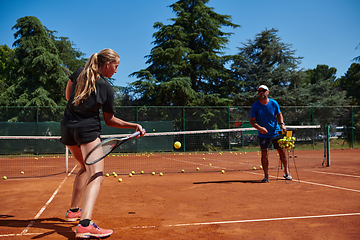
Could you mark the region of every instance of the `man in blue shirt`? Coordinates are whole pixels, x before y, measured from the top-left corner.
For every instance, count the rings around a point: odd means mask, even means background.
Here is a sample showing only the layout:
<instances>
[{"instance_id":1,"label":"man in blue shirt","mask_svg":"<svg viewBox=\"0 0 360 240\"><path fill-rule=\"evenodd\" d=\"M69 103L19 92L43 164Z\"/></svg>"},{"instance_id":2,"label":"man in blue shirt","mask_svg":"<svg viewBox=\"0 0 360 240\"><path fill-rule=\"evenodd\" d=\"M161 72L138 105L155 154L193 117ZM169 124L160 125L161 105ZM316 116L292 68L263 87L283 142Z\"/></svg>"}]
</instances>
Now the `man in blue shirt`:
<instances>
[{"instance_id":1,"label":"man in blue shirt","mask_svg":"<svg viewBox=\"0 0 360 240\"><path fill-rule=\"evenodd\" d=\"M268 152L270 141L274 146L274 148L279 152L280 159L283 164L284 168L284 178L287 180L293 180L289 173L288 165L284 149L280 148L278 141L281 138L279 134L282 132L286 132L286 128L281 111L279 105L275 100L268 98L269 91L268 86L262 85L257 88L259 97L259 101L255 102L252 106L250 112L250 122L251 126L258 130L259 134L258 134L261 151L261 161L265 177L261 182L268 183L269 181L268 168L269 164L268 159Z\"/></svg>"}]
</instances>

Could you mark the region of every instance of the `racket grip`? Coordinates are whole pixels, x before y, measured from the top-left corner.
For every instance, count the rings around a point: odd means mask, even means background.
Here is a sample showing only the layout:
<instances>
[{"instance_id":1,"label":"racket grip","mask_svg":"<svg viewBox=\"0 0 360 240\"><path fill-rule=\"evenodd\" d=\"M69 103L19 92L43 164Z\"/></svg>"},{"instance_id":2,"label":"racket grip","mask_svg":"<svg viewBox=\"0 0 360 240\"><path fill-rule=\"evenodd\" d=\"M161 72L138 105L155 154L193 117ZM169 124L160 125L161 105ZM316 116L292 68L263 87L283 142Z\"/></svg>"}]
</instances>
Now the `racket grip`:
<instances>
[{"instance_id":1,"label":"racket grip","mask_svg":"<svg viewBox=\"0 0 360 240\"><path fill-rule=\"evenodd\" d=\"M140 131L138 131L130 135L130 139L133 138L134 138L140 135L141 134ZM142 130L147 131L145 129Z\"/></svg>"}]
</instances>

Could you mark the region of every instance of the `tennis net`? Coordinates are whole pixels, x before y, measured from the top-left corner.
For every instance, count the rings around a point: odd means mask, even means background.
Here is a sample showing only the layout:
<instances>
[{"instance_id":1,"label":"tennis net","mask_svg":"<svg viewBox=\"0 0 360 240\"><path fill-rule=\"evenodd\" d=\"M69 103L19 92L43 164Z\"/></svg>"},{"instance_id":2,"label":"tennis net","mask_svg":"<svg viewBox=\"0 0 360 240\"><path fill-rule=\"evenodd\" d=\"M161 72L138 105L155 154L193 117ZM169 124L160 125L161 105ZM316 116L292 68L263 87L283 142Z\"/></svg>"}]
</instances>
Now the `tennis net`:
<instances>
[{"instance_id":1,"label":"tennis net","mask_svg":"<svg viewBox=\"0 0 360 240\"><path fill-rule=\"evenodd\" d=\"M260 169L260 150L258 142L257 131L253 128L235 128L229 129L172 132L149 132L143 137L130 140L118 148L105 159L105 173L115 172L119 175L126 175L134 171L136 174L142 172L146 174L153 173L212 172L253 170L254 167ZM0 175L10 178L39 177L65 173L72 170L78 163L61 143L58 136L0 136L0 142L4 147L0 151ZM299 160L297 163L299 168L321 166L325 156L325 139L320 126L287 126L288 130L292 131L296 141L296 154ZM271 148L269 156L270 168L278 168L278 163L277 151ZM102 135L101 138L128 136L128 134L118 134L116 135ZM173 146L177 140L182 144L178 150Z\"/></svg>"}]
</instances>

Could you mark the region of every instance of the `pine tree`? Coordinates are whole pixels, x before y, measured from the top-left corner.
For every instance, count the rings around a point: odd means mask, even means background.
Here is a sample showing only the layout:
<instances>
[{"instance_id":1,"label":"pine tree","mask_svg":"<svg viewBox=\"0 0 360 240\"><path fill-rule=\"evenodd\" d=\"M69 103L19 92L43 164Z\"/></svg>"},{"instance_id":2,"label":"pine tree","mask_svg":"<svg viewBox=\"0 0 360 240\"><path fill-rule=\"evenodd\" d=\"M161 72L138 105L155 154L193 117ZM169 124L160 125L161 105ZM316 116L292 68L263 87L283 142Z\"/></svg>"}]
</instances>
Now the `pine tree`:
<instances>
[{"instance_id":1,"label":"pine tree","mask_svg":"<svg viewBox=\"0 0 360 240\"><path fill-rule=\"evenodd\" d=\"M15 79L13 83L0 97L0 105L7 106L50 106L65 105L64 90L68 79L61 67L61 61L58 56L58 52L55 46L41 22L36 17L26 16L28 17L19 18L13 28L17 30L14 36L16 40L13 45L15 49L14 59L15 67L12 71L12 75Z\"/></svg>"},{"instance_id":2,"label":"pine tree","mask_svg":"<svg viewBox=\"0 0 360 240\"><path fill-rule=\"evenodd\" d=\"M177 17L170 20L174 23L170 25L165 25L160 22L155 23L154 28L159 30L153 34L155 46L147 57L147 63L151 66L132 74L140 79L131 84L135 95L139 95L141 104L156 105L223 105L229 102L226 98L226 93L222 91L222 87L227 84L230 76L230 71L223 66L227 60L222 51L226 46L232 33L226 33L221 31L221 27L229 27L236 28L240 26L231 22L231 16L216 14L211 7L207 7L208 0L181 0L170 6Z\"/></svg>"},{"instance_id":3,"label":"pine tree","mask_svg":"<svg viewBox=\"0 0 360 240\"><path fill-rule=\"evenodd\" d=\"M280 38L277 34L279 30L273 29L265 30L255 36L254 40L250 39L239 49L239 54L233 57L233 62L231 66L232 71L233 85L230 86L228 91L234 93L235 103L239 105L252 105L258 98L256 92L256 88L263 84L268 86L271 91L271 96L278 96L283 98L281 103L288 103L285 105L293 105L294 101L291 93L287 90L292 90L303 81L303 76L302 72L297 70L301 57L295 57L295 51L291 49L291 45L281 42Z\"/></svg>"}]
</instances>

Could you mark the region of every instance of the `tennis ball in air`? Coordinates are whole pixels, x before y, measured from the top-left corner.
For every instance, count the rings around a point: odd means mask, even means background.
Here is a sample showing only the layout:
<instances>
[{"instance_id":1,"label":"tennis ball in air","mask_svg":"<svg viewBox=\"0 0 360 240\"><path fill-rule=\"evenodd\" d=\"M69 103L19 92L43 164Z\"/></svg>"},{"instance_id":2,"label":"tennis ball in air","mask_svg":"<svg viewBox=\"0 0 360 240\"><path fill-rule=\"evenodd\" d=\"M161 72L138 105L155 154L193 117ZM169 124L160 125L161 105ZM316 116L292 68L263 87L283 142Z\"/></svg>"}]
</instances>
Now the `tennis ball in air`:
<instances>
[{"instance_id":1,"label":"tennis ball in air","mask_svg":"<svg viewBox=\"0 0 360 240\"><path fill-rule=\"evenodd\" d=\"M106 177L109 177L109 174L107 172Z\"/></svg>"},{"instance_id":2,"label":"tennis ball in air","mask_svg":"<svg viewBox=\"0 0 360 240\"><path fill-rule=\"evenodd\" d=\"M7 180L7 177L5 176L2 177L4 178L2 179Z\"/></svg>"},{"instance_id":3,"label":"tennis ball in air","mask_svg":"<svg viewBox=\"0 0 360 240\"><path fill-rule=\"evenodd\" d=\"M155 172L152 172L152 175L155 175Z\"/></svg>"},{"instance_id":4,"label":"tennis ball in air","mask_svg":"<svg viewBox=\"0 0 360 240\"><path fill-rule=\"evenodd\" d=\"M253 170L256 170L256 167L253 167Z\"/></svg>"},{"instance_id":5,"label":"tennis ball in air","mask_svg":"<svg viewBox=\"0 0 360 240\"><path fill-rule=\"evenodd\" d=\"M22 174L24 174L24 171L19 172Z\"/></svg>"},{"instance_id":6,"label":"tennis ball in air","mask_svg":"<svg viewBox=\"0 0 360 240\"><path fill-rule=\"evenodd\" d=\"M178 149L181 147L181 143L178 141L177 140L174 144L174 146L177 150Z\"/></svg>"},{"instance_id":7,"label":"tennis ball in air","mask_svg":"<svg viewBox=\"0 0 360 240\"><path fill-rule=\"evenodd\" d=\"M122 182L122 178L119 178L118 181L121 182Z\"/></svg>"}]
</instances>

